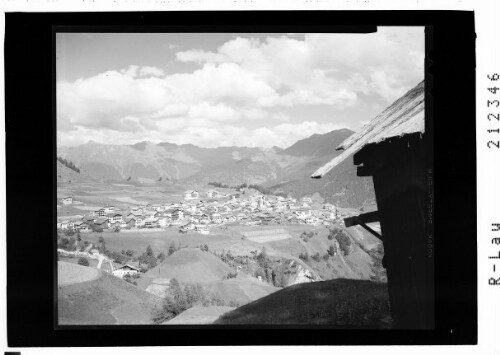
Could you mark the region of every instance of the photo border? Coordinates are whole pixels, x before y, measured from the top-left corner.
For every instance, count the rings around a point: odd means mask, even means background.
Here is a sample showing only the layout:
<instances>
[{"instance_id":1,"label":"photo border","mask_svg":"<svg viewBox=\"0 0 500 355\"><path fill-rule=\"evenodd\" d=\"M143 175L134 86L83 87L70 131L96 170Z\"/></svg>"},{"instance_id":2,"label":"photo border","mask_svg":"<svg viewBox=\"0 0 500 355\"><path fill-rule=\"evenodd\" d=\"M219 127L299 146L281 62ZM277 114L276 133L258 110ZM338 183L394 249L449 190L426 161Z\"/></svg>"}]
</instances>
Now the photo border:
<instances>
[{"instance_id":1,"label":"photo border","mask_svg":"<svg viewBox=\"0 0 500 355\"><path fill-rule=\"evenodd\" d=\"M190 345L320 345L451 344L477 344L477 302L475 134L475 92L474 13L462 11L242 11L221 12L55 13L6 13L5 60L6 86L7 245L8 346L117 346ZM435 188L434 206L436 239L434 245L436 290L436 330L333 330L327 326L244 325L172 326L88 326L54 327L57 300L54 293L57 289L55 231L56 202L55 75L55 30L64 28L76 32L90 27L98 33L106 28L115 32L165 30L164 21L170 22L172 32L236 32L240 33L275 32L329 32L336 26L423 26L432 29L432 37L426 34L425 95L426 133L435 133L433 157L435 162L433 181ZM24 200L29 201L34 212L30 220L38 229L27 237L18 228L26 223ZM37 261L37 278L33 281L32 270L24 260ZM429 125L430 116L447 118L435 120ZM29 149L19 148L25 141ZM45 123L52 116L52 126ZM53 255L52 260L46 260L46 255ZM456 121L456 116L461 118L460 125Z\"/></svg>"}]
</instances>

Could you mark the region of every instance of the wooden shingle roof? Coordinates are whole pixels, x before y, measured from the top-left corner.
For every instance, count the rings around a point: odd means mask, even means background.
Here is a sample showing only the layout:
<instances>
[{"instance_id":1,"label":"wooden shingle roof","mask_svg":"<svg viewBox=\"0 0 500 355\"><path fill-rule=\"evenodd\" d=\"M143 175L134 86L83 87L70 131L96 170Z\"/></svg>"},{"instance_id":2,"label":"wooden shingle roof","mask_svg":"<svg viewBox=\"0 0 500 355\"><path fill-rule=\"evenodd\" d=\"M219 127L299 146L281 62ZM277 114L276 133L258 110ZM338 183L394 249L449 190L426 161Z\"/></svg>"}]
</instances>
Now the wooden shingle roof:
<instances>
[{"instance_id":1,"label":"wooden shingle roof","mask_svg":"<svg viewBox=\"0 0 500 355\"><path fill-rule=\"evenodd\" d=\"M311 177L316 178L320 178L347 158L361 149L368 144L381 142L389 138L418 132L425 133L425 126L424 107L425 101L424 88L425 90L424 81L422 81L365 125L359 132L355 133L345 140L336 150L345 150L312 174Z\"/></svg>"}]
</instances>

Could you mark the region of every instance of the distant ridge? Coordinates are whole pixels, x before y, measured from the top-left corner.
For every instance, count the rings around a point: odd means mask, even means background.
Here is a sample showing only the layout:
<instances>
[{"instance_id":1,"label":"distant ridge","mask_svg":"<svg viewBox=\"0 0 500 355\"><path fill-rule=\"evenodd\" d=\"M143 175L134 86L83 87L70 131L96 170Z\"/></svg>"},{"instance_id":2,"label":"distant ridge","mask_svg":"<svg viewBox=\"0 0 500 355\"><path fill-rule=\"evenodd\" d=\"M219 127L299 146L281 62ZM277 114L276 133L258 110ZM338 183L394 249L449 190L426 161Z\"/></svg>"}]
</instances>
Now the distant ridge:
<instances>
[{"instance_id":1,"label":"distant ridge","mask_svg":"<svg viewBox=\"0 0 500 355\"><path fill-rule=\"evenodd\" d=\"M93 142L73 147L58 147L58 155L72 162L96 181L121 182L140 182L177 181L192 185L204 186L210 182L218 182L232 186L244 183L272 187L274 191L282 191L296 197L319 192L326 200L348 207L362 205L365 200L373 197L373 191L358 181L353 182L355 175L354 167L348 166L334 174L334 184L322 182L321 186L307 179L310 173L336 155L335 147L354 133L348 129L341 129L322 134L314 134L298 141L285 149L277 147L268 148L232 147L204 148L191 144L155 143L144 141L131 145L110 145Z\"/></svg>"}]
</instances>

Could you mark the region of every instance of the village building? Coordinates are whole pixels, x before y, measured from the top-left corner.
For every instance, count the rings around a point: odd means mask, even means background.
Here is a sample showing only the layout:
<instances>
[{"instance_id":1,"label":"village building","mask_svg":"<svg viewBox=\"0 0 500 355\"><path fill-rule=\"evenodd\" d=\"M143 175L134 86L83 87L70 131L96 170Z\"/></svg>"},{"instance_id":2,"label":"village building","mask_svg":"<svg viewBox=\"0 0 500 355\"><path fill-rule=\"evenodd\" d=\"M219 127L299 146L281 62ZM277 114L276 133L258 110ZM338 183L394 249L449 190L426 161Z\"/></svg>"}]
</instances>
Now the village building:
<instances>
[{"instance_id":1,"label":"village building","mask_svg":"<svg viewBox=\"0 0 500 355\"><path fill-rule=\"evenodd\" d=\"M188 201L189 200L198 199L199 197L199 193L195 190L189 190L185 192L184 193L184 199Z\"/></svg>"},{"instance_id":2,"label":"village building","mask_svg":"<svg viewBox=\"0 0 500 355\"><path fill-rule=\"evenodd\" d=\"M62 199L62 203L65 205L69 205L73 203L73 197L66 197Z\"/></svg>"},{"instance_id":3,"label":"village building","mask_svg":"<svg viewBox=\"0 0 500 355\"><path fill-rule=\"evenodd\" d=\"M127 264L123 266L114 270L113 273L114 276L122 278L126 276L135 276L139 274L140 270L138 267L133 266L129 264Z\"/></svg>"},{"instance_id":4,"label":"village building","mask_svg":"<svg viewBox=\"0 0 500 355\"><path fill-rule=\"evenodd\" d=\"M322 209L325 211L335 211L336 209L334 205L329 203L326 203L322 205Z\"/></svg>"},{"instance_id":5,"label":"village building","mask_svg":"<svg viewBox=\"0 0 500 355\"><path fill-rule=\"evenodd\" d=\"M163 216L158 218L158 223L161 228L163 228L168 227L168 226L170 223L170 218L165 216Z\"/></svg>"},{"instance_id":6,"label":"village building","mask_svg":"<svg viewBox=\"0 0 500 355\"><path fill-rule=\"evenodd\" d=\"M222 219L221 214L217 213L212 213L210 216L212 222L218 224L222 223Z\"/></svg>"},{"instance_id":7,"label":"village building","mask_svg":"<svg viewBox=\"0 0 500 355\"><path fill-rule=\"evenodd\" d=\"M211 198L219 198L219 192L216 190L208 190L206 193L206 197Z\"/></svg>"},{"instance_id":8,"label":"village building","mask_svg":"<svg viewBox=\"0 0 500 355\"><path fill-rule=\"evenodd\" d=\"M165 207L162 205L158 204L154 204L153 206L152 204L152 209L159 212L164 211Z\"/></svg>"},{"instance_id":9,"label":"village building","mask_svg":"<svg viewBox=\"0 0 500 355\"><path fill-rule=\"evenodd\" d=\"M211 220L209 216L210 215L204 214L202 214L199 219L199 222L203 224L209 224Z\"/></svg>"},{"instance_id":10,"label":"village building","mask_svg":"<svg viewBox=\"0 0 500 355\"><path fill-rule=\"evenodd\" d=\"M109 219L107 218L98 218L98 219L94 221L94 225L103 229L108 229L109 223Z\"/></svg>"},{"instance_id":11,"label":"village building","mask_svg":"<svg viewBox=\"0 0 500 355\"><path fill-rule=\"evenodd\" d=\"M298 217L299 218L304 219L310 217L311 217L311 210L310 208L302 207L297 210L296 209L296 214Z\"/></svg>"},{"instance_id":12,"label":"village building","mask_svg":"<svg viewBox=\"0 0 500 355\"><path fill-rule=\"evenodd\" d=\"M203 234L208 234L210 233L208 227L205 225L196 225L194 231Z\"/></svg>"},{"instance_id":13,"label":"village building","mask_svg":"<svg viewBox=\"0 0 500 355\"><path fill-rule=\"evenodd\" d=\"M113 224L118 222L119 223L123 222L123 218L122 214L118 213L109 213L104 216L109 219L109 223Z\"/></svg>"},{"instance_id":14,"label":"village building","mask_svg":"<svg viewBox=\"0 0 500 355\"><path fill-rule=\"evenodd\" d=\"M144 227L145 225L145 218L142 216L139 216L135 217L135 227L140 228Z\"/></svg>"},{"instance_id":15,"label":"village building","mask_svg":"<svg viewBox=\"0 0 500 355\"><path fill-rule=\"evenodd\" d=\"M92 215L87 215L82 217L82 221L86 222L87 223L92 223L98 218L96 217L95 216L91 214Z\"/></svg>"},{"instance_id":16,"label":"village building","mask_svg":"<svg viewBox=\"0 0 500 355\"><path fill-rule=\"evenodd\" d=\"M184 211L181 210L181 209L177 209L173 211L171 217L173 221L179 221L184 219Z\"/></svg>"},{"instance_id":17,"label":"village building","mask_svg":"<svg viewBox=\"0 0 500 355\"><path fill-rule=\"evenodd\" d=\"M159 227L158 219L153 217L149 217L144 220L144 227L147 228L155 228Z\"/></svg>"}]
</instances>

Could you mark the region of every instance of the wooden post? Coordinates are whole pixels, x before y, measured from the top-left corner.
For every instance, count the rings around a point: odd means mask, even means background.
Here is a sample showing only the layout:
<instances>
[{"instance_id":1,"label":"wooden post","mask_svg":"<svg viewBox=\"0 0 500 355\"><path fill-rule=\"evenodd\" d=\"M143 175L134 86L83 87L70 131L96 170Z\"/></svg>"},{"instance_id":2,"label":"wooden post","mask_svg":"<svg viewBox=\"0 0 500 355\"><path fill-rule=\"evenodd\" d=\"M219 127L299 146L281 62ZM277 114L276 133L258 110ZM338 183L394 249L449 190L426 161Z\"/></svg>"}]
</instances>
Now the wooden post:
<instances>
[{"instance_id":1,"label":"wooden post","mask_svg":"<svg viewBox=\"0 0 500 355\"><path fill-rule=\"evenodd\" d=\"M427 193L425 152L422 138L420 134L394 138L385 142L366 146L354 156L355 165L364 164L357 169L360 176L373 176L374 185L384 245L384 264L387 270L388 283L391 311L395 328L412 329L432 329L434 325L434 295L433 260L427 256L427 237L428 233L425 218Z\"/></svg>"}]
</instances>

